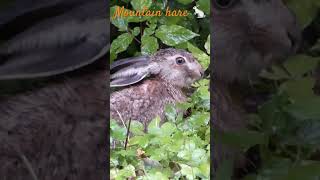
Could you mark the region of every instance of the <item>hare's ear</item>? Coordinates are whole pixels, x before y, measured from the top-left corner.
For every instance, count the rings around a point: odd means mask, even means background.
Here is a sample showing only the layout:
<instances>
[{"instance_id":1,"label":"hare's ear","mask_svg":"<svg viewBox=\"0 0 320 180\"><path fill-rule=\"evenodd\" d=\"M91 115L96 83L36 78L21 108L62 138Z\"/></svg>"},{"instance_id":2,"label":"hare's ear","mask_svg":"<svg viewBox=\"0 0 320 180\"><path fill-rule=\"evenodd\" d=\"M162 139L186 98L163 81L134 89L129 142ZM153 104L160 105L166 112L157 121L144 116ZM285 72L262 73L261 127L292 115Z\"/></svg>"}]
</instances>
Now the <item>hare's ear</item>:
<instances>
[{"instance_id":1,"label":"hare's ear","mask_svg":"<svg viewBox=\"0 0 320 180\"><path fill-rule=\"evenodd\" d=\"M149 66L151 65L150 62L150 58L147 56L142 56L138 57L130 58L119 60L113 63L110 68L111 77L110 84L111 87L121 87L131 85L136 83L142 80L146 77L151 74Z\"/></svg>"}]
</instances>

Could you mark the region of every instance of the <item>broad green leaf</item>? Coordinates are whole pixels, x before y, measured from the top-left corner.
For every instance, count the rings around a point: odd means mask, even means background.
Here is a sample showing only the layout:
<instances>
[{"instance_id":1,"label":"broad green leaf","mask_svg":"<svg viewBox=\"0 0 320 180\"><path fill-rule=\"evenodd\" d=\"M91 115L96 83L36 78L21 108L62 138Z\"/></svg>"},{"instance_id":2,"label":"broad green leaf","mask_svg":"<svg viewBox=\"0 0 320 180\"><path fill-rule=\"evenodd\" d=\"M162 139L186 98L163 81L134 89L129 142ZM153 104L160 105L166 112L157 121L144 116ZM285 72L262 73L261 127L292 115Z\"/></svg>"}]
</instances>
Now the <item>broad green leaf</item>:
<instances>
[{"instance_id":1,"label":"broad green leaf","mask_svg":"<svg viewBox=\"0 0 320 180\"><path fill-rule=\"evenodd\" d=\"M184 164L179 164L181 168L180 172L181 172L182 175L185 175L188 180L194 180L196 176L195 177L195 172L193 168L191 166Z\"/></svg>"},{"instance_id":2,"label":"broad green leaf","mask_svg":"<svg viewBox=\"0 0 320 180\"><path fill-rule=\"evenodd\" d=\"M141 51L142 55L151 55L153 54L158 50L159 46L157 39L157 38L150 36L145 36L145 34L142 38L141 45Z\"/></svg>"},{"instance_id":3,"label":"broad green leaf","mask_svg":"<svg viewBox=\"0 0 320 180\"><path fill-rule=\"evenodd\" d=\"M131 0L131 4L134 9L137 10L147 9L150 8L151 4L152 6L152 0Z\"/></svg>"},{"instance_id":4,"label":"broad green leaf","mask_svg":"<svg viewBox=\"0 0 320 180\"><path fill-rule=\"evenodd\" d=\"M156 37L157 37L165 44L170 46L174 46L187 41L199 35L181 26L175 25L161 25L156 31Z\"/></svg>"},{"instance_id":5,"label":"broad green leaf","mask_svg":"<svg viewBox=\"0 0 320 180\"><path fill-rule=\"evenodd\" d=\"M144 134L144 127L142 123L138 121L133 121L132 119L130 127L130 132L131 132L135 135L140 135Z\"/></svg>"},{"instance_id":6,"label":"broad green leaf","mask_svg":"<svg viewBox=\"0 0 320 180\"><path fill-rule=\"evenodd\" d=\"M149 142L148 136L135 136L129 139L131 140L129 141L130 145L133 145L138 144L140 147L145 148L148 146Z\"/></svg>"},{"instance_id":7,"label":"broad green leaf","mask_svg":"<svg viewBox=\"0 0 320 180\"><path fill-rule=\"evenodd\" d=\"M210 0L198 0L200 1L196 1L198 2L196 3L199 9L203 11L208 15L210 14L210 9L211 5L210 4Z\"/></svg>"},{"instance_id":8,"label":"broad green leaf","mask_svg":"<svg viewBox=\"0 0 320 180\"><path fill-rule=\"evenodd\" d=\"M111 137L115 139L116 140L125 140L126 138L126 128L122 127L120 127L113 119L110 123L111 135Z\"/></svg>"},{"instance_id":9,"label":"broad green leaf","mask_svg":"<svg viewBox=\"0 0 320 180\"><path fill-rule=\"evenodd\" d=\"M285 92L289 95L291 99L295 101L295 102L301 100L305 100L309 98L314 98L315 96L315 95L312 88L314 87L315 81L313 78L308 77L306 78L296 79L287 81L282 84L281 85L279 89L280 93Z\"/></svg>"},{"instance_id":10,"label":"broad green leaf","mask_svg":"<svg viewBox=\"0 0 320 180\"><path fill-rule=\"evenodd\" d=\"M288 59L284 64L284 66L290 74L290 75L295 77L299 77L306 73L307 73L315 69L320 60L320 57L312 57L304 55L298 55Z\"/></svg>"},{"instance_id":11,"label":"broad green leaf","mask_svg":"<svg viewBox=\"0 0 320 180\"><path fill-rule=\"evenodd\" d=\"M160 135L161 134L160 123L161 120L159 116L158 116L155 118L149 123L148 128L148 133L156 135Z\"/></svg>"},{"instance_id":12,"label":"broad green leaf","mask_svg":"<svg viewBox=\"0 0 320 180\"><path fill-rule=\"evenodd\" d=\"M188 50L192 53L194 57L196 57L199 62L203 67L205 69L209 67L210 61L210 56L209 56L204 52L192 44L190 43L188 43Z\"/></svg>"},{"instance_id":13,"label":"broad green leaf","mask_svg":"<svg viewBox=\"0 0 320 180\"><path fill-rule=\"evenodd\" d=\"M118 6L114 6L110 8L110 15L111 23L118 28L118 31L126 31L128 28L128 22L127 18L115 16L115 13L118 8L121 8Z\"/></svg>"},{"instance_id":14,"label":"broad green leaf","mask_svg":"<svg viewBox=\"0 0 320 180\"><path fill-rule=\"evenodd\" d=\"M161 127L161 131L163 136L169 136L176 131L176 129L175 125L169 122L164 123Z\"/></svg>"},{"instance_id":15,"label":"broad green leaf","mask_svg":"<svg viewBox=\"0 0 320 180\"><path fill-rule=\"evenodd\" d=\"M315 179L320 177L320 162L312 162L312 163L297 165L299 166L293 166L293 167L289 169L288 174L284 177L279 178L279 180L293 180L310 179Z\"/></svg>"},{"instance_id":16,"label":"broad green leaf","mask_svg":"<svg viewBox=\"0 0 320 180\"><path fill-rule=\"evenodd\" d=\"M317 14L318 10L319 10L319 6L320 5L316 4L320 2L317 0L300 1L298 0L287 0L286 3L292 11L296 14L299 24L304 28L308 26L312 21Z\"/></svg>"},{"instance_id":17,"label":"broad green leaf","mask_svg":"<svg viewBox=\"0 0 320 180\"><path fill-rule=\"evenodd\" d=\"M293 116L299 119L305 120L310 119L320 119L320 113L319 109L320 105L320 97L316 97L314 98L310 98L303 101L302 100L296 103L291 104L286 107L285 110Z\"/></svg>"},{"instance_id":18,"label":"broad green leaf","mask_svg":"<svg viewBox=\"0 0 320 180\"><path fill-rule=\"evenodd\" d=\"M124 34L119 35L117 38L112 41L110 51L111 54L117 55L117 54L122 52L126 50L131 43L134 37L132 34L126 33L122 33Z\"/></svg>"},{"instance_id":19,"label":"broad green leaf","mask_svg":"<svg viewBox=\"0 0 320 180\"><path fill-rule=\"evenodd\" d=\"M260 73L260 77L267 79L274 80L279 80L290 79L290 75L283 69L277 66L272 66L272 72L267 72L269 71L264 70Z\"/></svg>"},{"instance_id":20,"label":"broad green leaf","mask_svg":"<svg viewBox=\"0 0 320 180\"><path fill-rule=\"evenodd\" d=\"M136 177L135 170L134 166L130 164L119 171L116 178L114 179L119 180L125 179L131 177Z\"/></svg>"}]
</instances>

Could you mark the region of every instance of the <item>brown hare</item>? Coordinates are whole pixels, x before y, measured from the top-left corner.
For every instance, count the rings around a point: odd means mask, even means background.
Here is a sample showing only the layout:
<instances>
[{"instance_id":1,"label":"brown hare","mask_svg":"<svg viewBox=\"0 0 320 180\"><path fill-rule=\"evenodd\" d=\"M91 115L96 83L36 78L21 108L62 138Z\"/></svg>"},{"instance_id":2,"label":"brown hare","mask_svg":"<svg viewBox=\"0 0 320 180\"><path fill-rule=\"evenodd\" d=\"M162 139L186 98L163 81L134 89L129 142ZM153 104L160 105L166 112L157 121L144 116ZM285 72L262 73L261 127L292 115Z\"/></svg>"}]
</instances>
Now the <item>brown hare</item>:
<instances>
[{"instance_id":1,"label":"brown hare","mask_svg":"<svg viewBox=\"0 0 320 180\"><path fill-rule=\"evenodd\" d=\"M31 1L18 0L11 2L0 10L0 90L6 89L6 82L26 82L25 78L47 77L44 84L33 86L32 90L23 88L17 93L10 92L6 95L0 94L0 161L2 165L0 169L1 179L28 180L41 179L45 180L56 179L106 179L106 168L107 156L106 141L108 112L106 111L108 95L106 84L107 80L107 70L106 66L109 35L109 30L107 21L108 17L106 2L98 0L89 1L83 0L39 0Z\"/></svg>"},{"instance_id":2,"label":"brown hare","mask_svg":"<svg viewBox=\"0 0 320 180\"><path fill-rule=\"evenodd\" d=\"M116 61L111 67L111 87L124 87L124 89L112 93L110 97L110 111L111 117L119 121L137 120L141 122L146 126L150 121L158 115L163 121L164 117L164 109L166 104L172 104L186 101L186 97L185 90L194 82L202 77L203 73L203 69L196 59L191 54L184 50L169 48L160 50L150 57L146 56L132 58Z\"/></svg>"},{"instance_id":3,"label":"brown hare","mask_svg":"<svg viewBox=\"0 0 320 180\"><path fill-rule=\"evenodd\" d=\"M261 70L268 67L273 63L277 63L286 59L286 57L294 53L298 48L300 36L300 30L294 16L281 0L213 0L211 9L213 42L212 49L213 54L212 69L213 73L211 86L213 99L212 103L213 111L211 118L214 130L228 132L237 131L246 128L244 103L244 97L240 96L245 94L249 91L239 93L239 87L248 88L251 82L257 79ZM222 146L217 139L213 140L214 162L213 167L215 170L224 159L238 157L233 149Z\"/></svg>"}]
</instances>

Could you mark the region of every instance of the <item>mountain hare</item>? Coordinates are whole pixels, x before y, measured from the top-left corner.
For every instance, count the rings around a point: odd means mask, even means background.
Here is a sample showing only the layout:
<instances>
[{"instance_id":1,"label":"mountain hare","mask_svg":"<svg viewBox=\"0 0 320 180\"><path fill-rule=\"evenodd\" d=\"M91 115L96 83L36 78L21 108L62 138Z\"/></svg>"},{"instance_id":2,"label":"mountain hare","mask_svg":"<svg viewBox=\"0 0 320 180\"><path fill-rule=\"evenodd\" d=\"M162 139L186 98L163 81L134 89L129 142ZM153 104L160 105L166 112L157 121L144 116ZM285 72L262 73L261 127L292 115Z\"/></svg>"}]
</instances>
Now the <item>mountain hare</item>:
<instances>
[{"instance_id":1,"label":"mountain hare","mask_svg":"<svg viewBox=\"0 0 320 180\"><path fill-rule=\"evenodd\" d=\"M243 98L239 92L238 85L243 86L248 86L250 81L255 80L261 70L268 67L273 63L281 62L288 56L295 52L299 46L300 30L293 14L287 8L281 0L263 0L259 1L253 0L226 0L228 1L213 0L211 9L212 17L212 22L213 42L212 49L214 61L212 66L214 74L211 85L213 102L213 111L211 119L213 123L214 130L231 132L239 130L246 127L245 116L243 105ZM215 153L213 167L217 168L224 158L231 158L235 156L232 150L222 146L216 139L212 142L216 144L212 149Z\"/></svg>"},{"instance_id":2,"label":"mountain hare","mask_svg":"<svg viewBox=\"0 0 320 180\"><path fill-rule=\"evenodd\" d=\"M202 77L204 71L199 63L191 54L184 50L183 50L169 48L160 50L150 57L145 56L132 58L116 61L111 67L111 87L124 87L124 89L112 93L110 97L110 109L111 117L119 121L137 120L141 122L146 126L152 119L159 115L162 120L164 119L164 109L166 104L172 104L186 101L186 96L184 89L188 88L194 82Z\"/></svg>"}]
</instances>

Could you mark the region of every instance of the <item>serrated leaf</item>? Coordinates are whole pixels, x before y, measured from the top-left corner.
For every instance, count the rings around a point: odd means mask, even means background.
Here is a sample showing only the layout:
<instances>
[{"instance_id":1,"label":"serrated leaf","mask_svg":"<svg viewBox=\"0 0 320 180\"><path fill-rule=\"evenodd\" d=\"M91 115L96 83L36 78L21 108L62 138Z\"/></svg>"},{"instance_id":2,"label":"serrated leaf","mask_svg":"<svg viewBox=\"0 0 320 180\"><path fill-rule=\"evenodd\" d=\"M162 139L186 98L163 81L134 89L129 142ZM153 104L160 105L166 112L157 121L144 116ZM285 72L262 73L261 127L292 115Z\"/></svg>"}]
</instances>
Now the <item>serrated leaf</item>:
<instances>
[{"instance_id":1,"label":"serrated leaf","mask_svg":"<svg viewBox=\"0 0 320 180\"><path fill-rule=\"evenodd\" d=\"M175 25L161 25L156 31L156 37L157 37L165 44L170 46L174 46L187 41L199 35L181 26Z\"/></svg>"}]
</instances>

